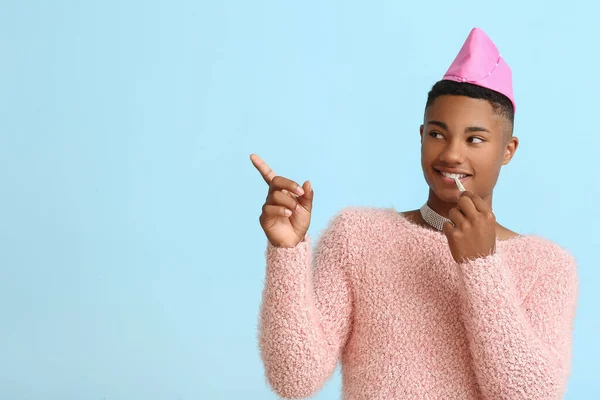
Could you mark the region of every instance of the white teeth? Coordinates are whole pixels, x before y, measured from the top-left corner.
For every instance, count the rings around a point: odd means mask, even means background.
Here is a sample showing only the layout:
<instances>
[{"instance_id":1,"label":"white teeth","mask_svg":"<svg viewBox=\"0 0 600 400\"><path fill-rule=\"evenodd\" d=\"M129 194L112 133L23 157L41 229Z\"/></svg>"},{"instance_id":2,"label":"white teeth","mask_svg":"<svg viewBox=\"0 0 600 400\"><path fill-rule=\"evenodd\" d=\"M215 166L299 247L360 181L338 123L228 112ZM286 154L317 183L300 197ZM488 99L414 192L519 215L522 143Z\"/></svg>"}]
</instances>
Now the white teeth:
<instances>
[{"instance_id":1,"label":"white teeth","mask_svg":"<svg viewBox=\"0 0 600 400\"><path fill-rule=\"evenodd\" d=\"M458 178L459 179L463 178L467 176L466 174L455 174L451 173L441 172L442 175L452 179Z\"/></svg>"}]
</instances>

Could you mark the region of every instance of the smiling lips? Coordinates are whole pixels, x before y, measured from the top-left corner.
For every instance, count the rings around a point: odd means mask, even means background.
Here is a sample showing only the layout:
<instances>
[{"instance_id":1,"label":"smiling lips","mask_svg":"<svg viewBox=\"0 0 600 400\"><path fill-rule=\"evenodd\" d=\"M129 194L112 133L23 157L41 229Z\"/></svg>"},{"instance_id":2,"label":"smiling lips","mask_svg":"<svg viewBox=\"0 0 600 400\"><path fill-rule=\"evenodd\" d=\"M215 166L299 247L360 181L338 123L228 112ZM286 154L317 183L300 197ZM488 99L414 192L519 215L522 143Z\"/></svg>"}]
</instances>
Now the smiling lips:
<instances>
[{"instance_id":1,"label":"smiling lips","mask_svg":"<svg viewBox=\"0 0 600 400\"><path fill-rule=\"evenodd\" d=\"M438 170L434 168L436 172L447 178L451 181L454 181L455 178L460 179L462 179L461 180L471 176L470 174L460 173L451 173Z\"/></svg>"},{"instance_id":2,"label":"smiling lips","mask_svg":"<svg viewBox=\"0 0 600 400\"><path fill-rule=\"evenodd\" d=\"M452 173L440 172L442 175L448 178L453 179L457 178L460 179L465 178L469 175L465 174L460 174Z\"/></svg>"},{"instance_id":3,"label":"smiling lips","mask_svg":"<svg viewBox=\"0 0 600 400\"><path fill-rule=\"evenodd\" d=\"M458 187L459 192L463 192L465 190L464 185L461 183L473 175L469 174L461 173L453 173L441 171L434 168L434 169L441 177L443 182L448 184L452 184Z\"/></svg>"}]
</instances>

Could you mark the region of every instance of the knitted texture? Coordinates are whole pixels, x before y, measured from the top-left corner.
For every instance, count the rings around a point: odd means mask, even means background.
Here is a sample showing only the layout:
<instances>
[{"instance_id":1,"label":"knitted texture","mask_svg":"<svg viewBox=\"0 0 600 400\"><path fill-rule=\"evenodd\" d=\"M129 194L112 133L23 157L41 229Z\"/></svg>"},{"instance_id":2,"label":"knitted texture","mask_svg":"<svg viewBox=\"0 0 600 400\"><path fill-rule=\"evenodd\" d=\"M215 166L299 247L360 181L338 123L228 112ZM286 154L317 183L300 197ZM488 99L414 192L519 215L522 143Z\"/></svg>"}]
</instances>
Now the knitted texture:
<instances>
[{"instance_id":1,"label":"knitted texture","mask_svg":"<svg viewBox=\"0 0 600 400\"><path fill-rule=\"evenodd\" d=\"M570 372L572 336L578 292L578 282L575 260L567 251L547 239L536 236L521 236L498 242L495 255L458 264L452 259L445 234L412 223L392 208L346 207L331 218L312 251L310 234L294 248L275 247L267 240L265 285L260 309L258 342L267 380L273 390L283 398L307 398L319 391L341 361L342 399L512 399L543 400L563 398Z\"/></svg>"}]
</instances>

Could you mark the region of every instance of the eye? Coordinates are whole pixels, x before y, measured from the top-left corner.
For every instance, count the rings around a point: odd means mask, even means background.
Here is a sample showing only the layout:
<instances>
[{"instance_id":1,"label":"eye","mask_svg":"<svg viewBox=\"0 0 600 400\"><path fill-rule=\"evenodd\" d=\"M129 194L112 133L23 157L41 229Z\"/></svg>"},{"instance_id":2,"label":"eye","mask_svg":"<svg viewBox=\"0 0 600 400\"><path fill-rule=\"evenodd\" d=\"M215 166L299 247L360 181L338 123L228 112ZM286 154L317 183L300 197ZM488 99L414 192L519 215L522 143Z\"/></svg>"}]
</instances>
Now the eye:
<instances>
[{"instance_id":1,"label":"eye","mask_svg":"<svg viewBox=\"0 0 600 400\"><path fill-rule=\"evenodd\" d=\"M467 140L472 143L477 144L483 143L485 140L483 138L477 137L471 137Z\"/></svg>"},{"instance_id":2,"label":"eye","mask_svg":"<svg viewBox=\"0 0 600 400\"><path fill-rule=\"evenodd\" d=\"M443 136L440 132L434 131L433 131L429 133L430 136L434 138L438 138L439 135L439 138L443 138Z\"/></svg>"}]
</instances>

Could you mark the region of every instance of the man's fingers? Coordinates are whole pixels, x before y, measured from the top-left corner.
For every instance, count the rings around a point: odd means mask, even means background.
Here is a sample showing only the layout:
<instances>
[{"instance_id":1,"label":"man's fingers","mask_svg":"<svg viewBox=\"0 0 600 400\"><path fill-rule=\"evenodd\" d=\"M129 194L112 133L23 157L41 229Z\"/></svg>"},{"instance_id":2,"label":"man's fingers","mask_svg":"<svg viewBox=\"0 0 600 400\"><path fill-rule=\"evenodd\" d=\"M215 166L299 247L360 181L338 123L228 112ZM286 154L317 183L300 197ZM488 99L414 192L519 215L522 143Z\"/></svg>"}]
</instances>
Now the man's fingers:
<instances>
[{"instance_id":1,"label":"man's fingers","mask_svg":"<svg viewBox=\"0 0 600 400\"><path fill-rule=\"evenodd\" d=\"M466 220L466 216L457 208L454 208L450 209L448 217L455 226L461 226Z\"/></svg>"},{"instance_id":2,"label":"man's fingers","mask_svg":"<svg viewBox=\"0 0 600 400\"><path fill-rule=\"evenodd\" d=\"M467 218L474 218L477 214L477 209L471 197L467 195L462 195L459 199L457 206ZM468 192L464 192L462 193L466 193Z\"/></svg>"},{"instance_id":3,"label":"man's fingers","mask_svg":"<svg viewBox=\"0 0 600 400\"><path fill-rule=\"evenodd\" d=\"M253 164L260 173L267 184L270 185L273 179L276 175L274 171L256 154L250 154L250 158Z\"/></svg>"},{"instance_id":4,"label":"man's fingers","mask_svg":"<svg viewBox=\"0 0 600 400\"><path fill-rule=\"evenodd\" d=\"M281 191L274 191L268 198L266 204L271 204L276 205L283 206L293 211L295 210L298 205L297 199L289 196L289 194L285 194Z\"/></svg>"},{"instance_id":5,"label":"man's fingers","mask_svg":"<svg viewBox=\"0 0 600 400\"><path fill-rule=\"evenodd\" d=\"M294 181L284 177L280 176L275 176L271 181L269 192L285 190L289 192L290 194L300 196L304 194L304 190Z\"/></svg>"},{"instance_id":6,"label":"man's fingers","mask_svg":"<svg viewBox=\"0 0 600 400\"><path fill-rule=\"evenodd\" d=\"M443 224L442 229L444 234L448 237L454 232L456 228L453 224L454 223L450 222L447 221Z\"/></svg>"},{"instance_id":7,"label":"man's fingers","mask_svg":"<svg viewBox=\"0 0 600 400\"><path fill-rule=\"evenodd\" d=\"M266 204L263 207L263 214L265 218L271 218L280 216L283 217L289 217L291 216L293 212L289 208L282 206L278 205L274 205Z\"/></svg>"},{"instance_id":8,"label":"man's fingers","mask_svg":"<svg viewBox=\"0 0 600 400\"><path fill-rule=\"evenodd\" d=\"M470 199L474 205L477 211L483 213L491 212L492 211L490 206L480 197L473 193L469 191L466 191L461 194L461 198L466 197ZM460 198L459 201L460 203Z\"/></svg>"},{"instance_id":9,"label":"man's fingers","mask_svg":"<svg viewBox=\"0 0 600 400\"><path fill-rule=\"evenodd\" d=\"M297 197L297 199L300 205L305 208L308 212L312 212L312 208L314 192L312 189L312 185L311 185L310 181L306 181L303 185L303 188L305 192L304 195Z\"/></svg>"},{"instance_id":10,"label":"man's fingers","mask_svg":"<svg viewBox=\"0 0 600 400\"><path fill-rule=\"evenodd\" d=\"M297 196L301 196L305 194L305 190L297 183L291 180L281 176L277 176L273 170L256 154L251 154L250 158L253 164L261 174L263 178L270 188L269 193L280 190L289 195L293 198Z\"/></svg>"}]
</instances>

